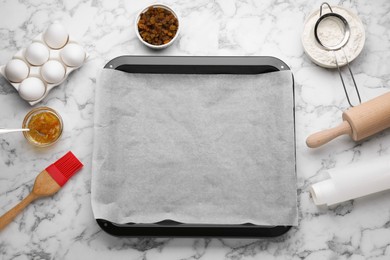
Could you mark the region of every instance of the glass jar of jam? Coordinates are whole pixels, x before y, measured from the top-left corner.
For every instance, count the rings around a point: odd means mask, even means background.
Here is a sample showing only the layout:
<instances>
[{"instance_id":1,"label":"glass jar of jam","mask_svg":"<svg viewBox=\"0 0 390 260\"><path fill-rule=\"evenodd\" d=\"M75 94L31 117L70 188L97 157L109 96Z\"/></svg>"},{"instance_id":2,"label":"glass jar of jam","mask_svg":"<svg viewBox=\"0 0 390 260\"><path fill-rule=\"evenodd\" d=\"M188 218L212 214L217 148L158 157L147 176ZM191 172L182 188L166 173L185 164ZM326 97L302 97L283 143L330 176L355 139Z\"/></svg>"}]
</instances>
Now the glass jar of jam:
<instances>
[{"instance_id":1,"label":"glass jar of jam","mask_svg":"<svg viewBox=\"0 0 390 260\"><path fill-rule=\"evenodd\" d=\"M45 147L53 144L58 141L62 133L63 129L63 122L61 116L54 110L48 107L40 107L31 110L25 117L22 126L23 128L27 128L30 130L23 133L26 139L32 144L39 147Z\"/></svg>"}]
</instances>

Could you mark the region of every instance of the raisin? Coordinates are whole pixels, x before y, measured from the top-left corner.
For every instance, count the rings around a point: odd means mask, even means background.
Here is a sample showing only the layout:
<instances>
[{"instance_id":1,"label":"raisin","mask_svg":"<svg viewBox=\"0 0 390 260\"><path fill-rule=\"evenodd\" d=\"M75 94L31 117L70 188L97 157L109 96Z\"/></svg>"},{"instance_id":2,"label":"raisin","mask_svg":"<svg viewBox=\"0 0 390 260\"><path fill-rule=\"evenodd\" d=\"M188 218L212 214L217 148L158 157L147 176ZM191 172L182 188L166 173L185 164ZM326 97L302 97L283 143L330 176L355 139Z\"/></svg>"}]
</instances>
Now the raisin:
<instances>
[{"instance_id":1,"label":"raisin","mask_svg":"<svg viewBox=\"0 0 390 260\"><path fill-rule=\"evenodd\" d=\"M156 45L160 45L165 44L171 41L176 34L178 27L178 21L171 11L164 8L158 7L150 7L146 12L142 13L137 25L141 38L150 44Z\"/></svg>"}]
</instances>

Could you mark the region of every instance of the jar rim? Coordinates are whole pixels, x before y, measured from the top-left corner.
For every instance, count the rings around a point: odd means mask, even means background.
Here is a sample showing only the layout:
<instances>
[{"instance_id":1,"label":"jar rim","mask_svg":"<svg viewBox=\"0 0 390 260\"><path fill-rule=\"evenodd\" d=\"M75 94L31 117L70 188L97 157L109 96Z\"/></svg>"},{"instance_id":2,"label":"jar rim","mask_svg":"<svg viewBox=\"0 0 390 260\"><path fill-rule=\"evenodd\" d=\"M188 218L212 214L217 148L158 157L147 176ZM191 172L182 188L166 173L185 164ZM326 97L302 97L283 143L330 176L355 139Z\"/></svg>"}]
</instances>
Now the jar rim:
<instances>
[{"instance_id":1,"label":"jar rim","mask_svg":"<svg viewBox=\"0 0 390 260\"><path fill-rule=\"evenodd\" d=\"M24 136L27 141L35 146L40 147L46 147L52 145L58 141L62 135L63 129L63 121L61 115L55 110L49 107L45 106L42 107L40 107L34 108L27 113L22 123L22 128L28 128L28 124L33 115L34 115L40 112L48 112L54 115L58 120L60 124L59 135L55 139L50 142L46 143L40 143L36 141L29 135L29 131L22 132Z\"/></svg>"}]
</instances>

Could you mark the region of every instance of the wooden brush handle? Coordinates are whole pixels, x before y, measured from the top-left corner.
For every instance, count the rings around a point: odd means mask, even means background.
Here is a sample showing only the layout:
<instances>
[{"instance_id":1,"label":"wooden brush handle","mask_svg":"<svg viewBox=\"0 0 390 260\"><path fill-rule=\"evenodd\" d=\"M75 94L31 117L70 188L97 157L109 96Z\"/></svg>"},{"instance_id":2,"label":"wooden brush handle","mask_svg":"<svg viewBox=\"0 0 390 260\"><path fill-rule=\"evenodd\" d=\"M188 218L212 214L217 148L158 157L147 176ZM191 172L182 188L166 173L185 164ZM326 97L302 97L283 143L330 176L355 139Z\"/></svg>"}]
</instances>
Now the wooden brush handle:
<instances>
[{"instance_id":1,"label":"wooden brush handle","mask_svg":"<svg viewBox=\"0 0 390 260\"><path fill-rule=\"evenodd\" d=\"M14 218L27 206L33 201L39 197L33 193L30 193L29 195L13 208L0 217L0 230L2 230L10 223L11 223Z\"/></svg>"},{"instance_id":2,"label":"wooden brush handle","mask_svg":"<svg viewBox=\"0 0 390 260\"><path fill-rule=\"evenodd\" d=\"M328 142L341 135L346 134L351 135L352 131L350 124L347 121L343 121L339 126L329 129L321 131L311 135L306 139L306 143L308 147L313 148L319 147L320 146Z\"/></svg>"},{"instance_id":3,"label":"wooden brush handle","mask_svg":"<svg viewBox=\"0 0 390 260\"><path fill-rule=\"evenodd\" d=\"M33 201L38 198L52 195L56 193L61 187L51 176L45 169L36 178L33 188L32 192L23 200L17 205L2 216L0 218L0 230L4 229L23 209Z\"/></svg>"}]
</instances>

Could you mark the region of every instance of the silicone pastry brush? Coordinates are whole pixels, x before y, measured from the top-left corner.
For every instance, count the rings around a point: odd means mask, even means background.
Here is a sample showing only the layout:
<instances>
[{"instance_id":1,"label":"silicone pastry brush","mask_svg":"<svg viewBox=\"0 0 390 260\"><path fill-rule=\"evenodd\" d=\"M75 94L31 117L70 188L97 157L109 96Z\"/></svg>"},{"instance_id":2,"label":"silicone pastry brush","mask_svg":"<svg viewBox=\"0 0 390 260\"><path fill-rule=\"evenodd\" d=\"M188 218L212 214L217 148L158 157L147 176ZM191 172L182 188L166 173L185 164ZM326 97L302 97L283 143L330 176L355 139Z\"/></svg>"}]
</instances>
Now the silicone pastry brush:
<instances>
[{"instance_id":1,"label":"silicone pastry brush","mask_svg":"<svg viewBox=\"0 0 390 260\"><path fill-rule=\"evenodd\" d=\"M2 216L0 218L0 230L4 229L23 209L33 201L39 198L53 195L60 190L60 189L76 172L82 168L83 165L70 151L54 163L49 166L44 170L36 177L32 192L23 200L17 205Z\"/></svg>"}]
</instances>

